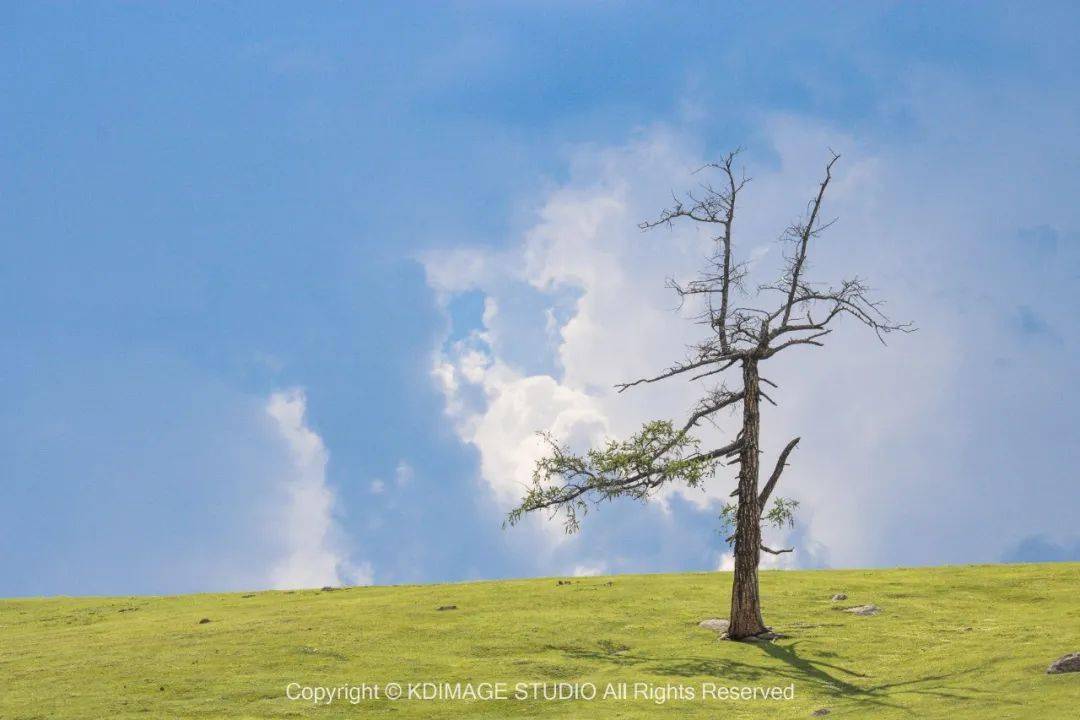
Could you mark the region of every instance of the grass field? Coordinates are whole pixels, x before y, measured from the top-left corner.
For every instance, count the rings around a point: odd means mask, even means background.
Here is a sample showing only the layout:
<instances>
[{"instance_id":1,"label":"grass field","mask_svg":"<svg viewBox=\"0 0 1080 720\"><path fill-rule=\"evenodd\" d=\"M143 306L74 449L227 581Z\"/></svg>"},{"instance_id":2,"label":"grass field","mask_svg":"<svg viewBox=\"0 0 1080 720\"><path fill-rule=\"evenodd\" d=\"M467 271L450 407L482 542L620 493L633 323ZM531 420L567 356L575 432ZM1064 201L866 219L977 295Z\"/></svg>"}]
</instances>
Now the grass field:
<instances>
[{"instance_id":1,"label":"grass field","mask_svg":"<svg viewBox=\"0 0 1080 720\"><path fill-rule=\"evenodd\" d=\"M716 718L803 718L824 707L832 718L1080 718L1080 674L1046 675L1045 666L1066 652L1080 651L1080 563L854 571L764 571L761 581L767 623L790 637L756 644L720 641L696 624L703 618L724 615L731 578L725 573L580 578L562 586L552 579L438 585L151 597L21 599L0 601L0 718L223 718L350 717L435 718L454 717L633 718L658 716ZM386 700L387 682L421 682L506 683L507 700ZM347 698L318 706L286 697L289 682L295 695L301 686L380 685L381 697L352 704ZM722 699L709 693L712 687L793 687L794 699ZM566 683L595 700L532 699L533 683ZM837 608L873 602L884 610L879 616L858 618ZM627 683L627 699L601 698L605 690ZM840 604L829 601L839 591L850 596ZM689 688L695 699L674 699Z\"/></svg>"}]
</instances>

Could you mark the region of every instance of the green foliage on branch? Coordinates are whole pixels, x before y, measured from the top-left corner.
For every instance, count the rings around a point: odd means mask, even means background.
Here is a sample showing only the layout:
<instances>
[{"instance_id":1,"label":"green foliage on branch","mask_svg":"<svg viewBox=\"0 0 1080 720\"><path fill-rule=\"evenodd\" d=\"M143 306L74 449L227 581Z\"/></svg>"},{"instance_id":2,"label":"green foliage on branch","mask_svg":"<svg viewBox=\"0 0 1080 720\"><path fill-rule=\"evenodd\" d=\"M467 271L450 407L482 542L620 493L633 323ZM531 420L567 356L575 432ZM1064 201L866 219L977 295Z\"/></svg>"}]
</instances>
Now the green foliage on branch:
<instances>
[{"instance_id":1,"label":"green foliage on branch","mask_svg":"<svg viewBox=\"0 0 1080 720\"><path fill-rule=\"evenodd\" d=\"M520 505L508 513L507 522L514 525L528 512L545 508L564 515L566 532L573 533L579 529L579 519L587 513L589 505L623 496L646 501L656 489L670 482L680 482L690 487L697 487L714 473L719 460L699 454L700 441L666 419L646 423L638 433L623 441L610 440L600 447L578 455L546 433L540 433L550 451L536 463L530 486Z\"/></svg>"},{"instance_id":2,"label":"green foliage on branch","mask_svg":"<svg viewBox=\"0 0 1080 720\"><path fill-rule=\"evenodd\" d=\"M768 522L777 528L781 528L785 525L792 528L794 524L794 513L799 505L799 501L788 498L776 497L772 508L766 513L762 514L762 519Z\"/></svg>"},{"instance_id":3,"label":"green foliage on branch","mask_svg":"<svg viewBox=\"0 0 1080 720\"><path fill-rule=\"evenodd\" d=\"M777 528L794 526L795 512L799 505L799 501L787 498L777 497L768 512L762 512L761 519ZM738 504L729 502L723 506L719 517L721 524L720 532L728 536L733 533L737 523Z\"/></svg>"}]
</instances>

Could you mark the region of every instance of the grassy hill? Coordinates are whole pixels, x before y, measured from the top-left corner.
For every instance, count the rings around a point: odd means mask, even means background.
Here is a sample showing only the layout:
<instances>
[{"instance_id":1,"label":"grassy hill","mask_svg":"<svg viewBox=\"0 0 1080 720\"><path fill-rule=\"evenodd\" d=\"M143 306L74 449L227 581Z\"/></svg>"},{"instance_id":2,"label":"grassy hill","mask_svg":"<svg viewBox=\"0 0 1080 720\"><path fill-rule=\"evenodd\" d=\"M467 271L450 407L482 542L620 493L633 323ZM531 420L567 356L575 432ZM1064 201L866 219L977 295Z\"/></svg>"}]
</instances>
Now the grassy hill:
<instances>
[{"instance_id":1,"label":"grassy hill","mask_svg":"<svg viewBox=\"0 0 1080 720\"><path fill-rule=\"evenodd\" d=\"M431 718L455 717L632 718L644 717L803 718L824 707L832 718L1076 718L1080 701L1080 674L1045 675L1045 666L1065 652L1080 651L1080 563L854 571L764 571L761 580L767 622L790 637L756 644L721 641L697 622L724 613L731 580L727 573L582 578L563 585L548 579L442 585L153 597L22 599L0 601L0 718L227 718L348 717ZM506 684L505 699L389 700L387 683L449 683ZM379 686L380 698L351 703L347 697L319 706L286 697L304 686ZM721 687L782 688L794 699L723 699ZM548 683L548 692L597 694L597 700L543 700L544 687L531 683ZM839 609L868 602L881 606L881 615L860 618ZM625 682L627 699L601 696ZM829 599L840 591L849 598L836 604Z\"/></svg>"}]
</instances>

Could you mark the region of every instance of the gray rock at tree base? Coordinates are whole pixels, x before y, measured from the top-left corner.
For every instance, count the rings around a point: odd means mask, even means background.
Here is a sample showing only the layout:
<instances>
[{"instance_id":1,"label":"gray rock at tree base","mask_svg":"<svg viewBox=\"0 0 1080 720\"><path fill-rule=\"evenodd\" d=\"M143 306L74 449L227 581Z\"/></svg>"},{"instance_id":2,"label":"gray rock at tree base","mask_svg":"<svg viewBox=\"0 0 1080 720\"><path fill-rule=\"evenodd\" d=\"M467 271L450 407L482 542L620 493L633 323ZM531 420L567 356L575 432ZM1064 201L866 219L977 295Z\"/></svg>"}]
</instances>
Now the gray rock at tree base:
<instances>
[{"instance_id":1,"label":"gray rock at tree base","mask_svg":"<svg viewBox=\"0 0 1080 720\"><path fill-rule=\"evenodd\" d=\"M844 612L846 612L862 616L870 616L879 614L881 612L881 608L873 604L863 605L844 609Z\"/></svg>"},{"instance_id":2,"label":"gray rock at tree base","mask_svg":"<svg viewBox=\"0 0 1080 720\"><path fill-rule=\"evenodd\" d=\"M845 600L849 597L843 593L839 593L833 595L831 599L833 602L837 602Z\"/></svg>"},{"instance_id":3,"label":"gray rock at tree base","mask_svg":"<svg viewBox=\"0 0 1080 720\"><path fill-rule=\"evenodd\" d=\"M699 627L715 631L719 633L726 633L730 624L729 620L717 618L710 618L700 622Z\"/></svg>"},{"instance_id":4,"label":"gray rock at tree base","mask_svg":"<svg viewBox=\"0 0 1080 720\"><path fill-rule=\"evenodd\" d=\"M822 708L812 711L811 716L816 717L822 717L826 715L830 714L831 711L827 708Z\"/></svg>"},{"instance_id":5,"label":"gray rock at tree base","mask_svg":"<svg viewBox=\"0 0 1080 720\"><path fill-rule=\"evenodd\" d=\"M1066 654L1052 663L1047 669L1047 674L1055 674L1071 672L1080 672L1080 652Z\"/></svg>"}]
</instances>

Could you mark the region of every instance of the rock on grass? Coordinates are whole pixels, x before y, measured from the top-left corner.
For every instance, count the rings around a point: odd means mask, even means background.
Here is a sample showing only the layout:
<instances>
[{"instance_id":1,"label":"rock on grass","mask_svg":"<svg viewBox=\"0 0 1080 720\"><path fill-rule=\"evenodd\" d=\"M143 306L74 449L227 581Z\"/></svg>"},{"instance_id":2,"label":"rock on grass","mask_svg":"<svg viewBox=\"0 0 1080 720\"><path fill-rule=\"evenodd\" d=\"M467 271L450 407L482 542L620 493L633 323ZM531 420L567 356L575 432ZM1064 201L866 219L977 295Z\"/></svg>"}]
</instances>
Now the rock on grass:
<instances>
[{"instance_id":1,"label":"rock on grass","mask_svg":"<svg viewBox=\"0 0 1080 720\"><path fill-rule=\"evenodd\" d=\"M881 612L881 608L873 604L867 604L865 605L857 606L844 609L844 612L846 612L862 616L871 616L879 614Z\"/></svg>"},{"instance_id":2,"label":"rock on grass","mask_svg":"<svg viewBox=\"0 0 1080 720\"><path fill-rule=\"evenodd\" d=\"M698 625L702 628L715 631L719 633L726 633L730 624L728 620L717 618L710 618L700 622Z\"/></svg>"},{"instance_id":3,"label":"rock on grass","mask_svg":"<svg viewBox=\"0 0 1080 720\"><path fill-rule=\"evenodd\" d=\"M1056 674L1074 672L1080 672L1080 652L1073 652L1065 655L1053 662L1046 670L1047 674Z\"/></svg>"}]
</instances>

